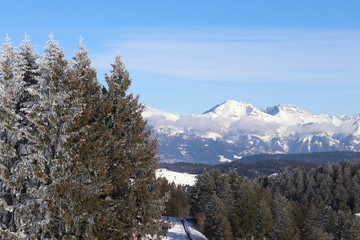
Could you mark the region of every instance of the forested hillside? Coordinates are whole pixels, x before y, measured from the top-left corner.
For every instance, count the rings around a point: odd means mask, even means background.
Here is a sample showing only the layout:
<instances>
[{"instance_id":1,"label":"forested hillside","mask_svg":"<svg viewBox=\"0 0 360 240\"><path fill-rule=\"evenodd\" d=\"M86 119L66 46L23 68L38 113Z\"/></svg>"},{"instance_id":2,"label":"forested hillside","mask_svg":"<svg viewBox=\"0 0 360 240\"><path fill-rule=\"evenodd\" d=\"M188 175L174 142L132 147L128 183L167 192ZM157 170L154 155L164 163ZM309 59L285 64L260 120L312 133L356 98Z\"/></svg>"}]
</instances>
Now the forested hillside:
<instances>
[{"instance_id":1,"label":"forested hillside","mask_svg":"<svg viewBox=\"0 0 360 240\"><path fill-rule=\"evenodd\" d=\"M213 165L205 164L196 164L180 162L171 164L167 163L160 163L159 167L174 171L180 172L184 172L196 174L200 174L207 171L214 170L218 170L223 173L228 173L232 171L236 172L241 176L248 178L253 178L257 176L270 175L276 173L287 171L298 167L302 167L309 170L311 168L319 166L319 164L306 162L285 160L278 160L271 159L267 160L264 160L253 163L235 162L229 163L225 163Z\"/></svg>"},{"instance_id":2,"label":"forested hillside","mask_svg":"<svg viewBox=\"0 0 360 240\"><path fill-rule=\"evenodd\" d=\"M199 175L198 181L192 190L190 199L191 211L195 218L198 226L209 239L219 240L244 239L309 239L313 240L324 239L347 239L351 240L360 239L360 217L354 215L360 211L360 163L343 162L338 164L325 165L308 171L303 168L299 168L279 174L249 180L239 176L234 172L227 174L222 174L218 171L212 171Z\"/></svg>"}]
</instances>

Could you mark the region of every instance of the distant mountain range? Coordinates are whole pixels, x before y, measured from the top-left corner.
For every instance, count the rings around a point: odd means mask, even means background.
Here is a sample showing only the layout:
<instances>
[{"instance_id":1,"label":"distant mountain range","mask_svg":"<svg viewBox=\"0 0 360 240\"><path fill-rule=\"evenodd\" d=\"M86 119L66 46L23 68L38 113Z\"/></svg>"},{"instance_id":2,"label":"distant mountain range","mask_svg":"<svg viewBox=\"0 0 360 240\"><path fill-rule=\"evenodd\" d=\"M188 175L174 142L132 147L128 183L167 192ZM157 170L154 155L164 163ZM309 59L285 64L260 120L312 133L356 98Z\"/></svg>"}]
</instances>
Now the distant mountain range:
<instances>
[{"instance_id":1,"label":"distant mountain range","mask_svg":"<svg viewBox=\"0 0 360 240\"><path fill-rule=\"evenodd\" d=\"M250 104L229 100L214 107L200 115L180 115L161 111L148 105L143 114L152 130L153 136L159 139L159 154L162 162L183 162L215 164L222 162L229 162L239 160L246 156L257 154L301 153L339 151L360 151L360 114L351 116L316 115L300 109L293 105L281 105L264 108L257 108Z\"/></svg>"}]
</instances>

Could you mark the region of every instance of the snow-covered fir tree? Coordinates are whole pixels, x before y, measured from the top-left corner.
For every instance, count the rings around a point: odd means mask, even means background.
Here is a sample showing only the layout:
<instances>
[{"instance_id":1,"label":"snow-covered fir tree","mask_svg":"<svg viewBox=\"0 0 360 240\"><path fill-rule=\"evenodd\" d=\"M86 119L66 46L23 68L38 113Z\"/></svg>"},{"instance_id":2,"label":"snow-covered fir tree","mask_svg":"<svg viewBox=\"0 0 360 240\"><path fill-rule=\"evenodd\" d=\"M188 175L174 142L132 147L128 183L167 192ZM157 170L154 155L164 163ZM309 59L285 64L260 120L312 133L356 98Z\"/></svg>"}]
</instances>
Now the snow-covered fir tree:
<instances>
[{"instance_id":1,"label":"snow-covered fir tree","mask_svg":"<svg viewBox=\"0 0 360 240\"><path fill-rule=\"evenodd\" d=\"M100 86L97 81L96 76L96 71L92 66L86 50L80 39L79 49L74 55L73 60L67 74L69 87L67 96L64 102L67 107L66 115L68 120L65 131L67 137L64 146L66 150L64 157L59 163L54 175L53 194L54 192L55 205L53 209L54 217L53 233L58 238L70 237L89 239L96 239L92 232L94 219L98 208L99 188L101 192L101 184L107 179L101 179L100 169L105 162L104 153L107 142L102 136L108 132L104 123L104 118L107 116L106 105L102 103Z\"/></svg>"},{"instance_id":2,"label":"snow-covered fir tree","mask_svg":"<svg viewBox=\"0 0 360 240\"><path fill-rule=\"evenodd\" d=\"M1 123L0 128L0 147L1 153L0 157L1 185L1 210L1 230L0 235L2 238L10 236L10 234L15 236L17 235L9 233L17 231L17 227L14 218L14 210L16 203L13 198L17 191L16 183L14 183L14 175L13 168L20 160L17 155L16 144L21 135L18 128L18 124L19 116L15 113L16 97L23 87L21 83L17 84L15 80L15 74L17 62L19 58L18 55L8 37L7 37L1 52L0 67L0 91L1 95L0 108L0 119Z\"/></svg>"},{"instance_id":3,"label":"snow-covered fir tree","mask_svg":"<svg viewBox=\"0 0 360 240\"><path fill-rule=\"evenodd\" d=\"M143 107L133 95L126 92L132 81L118 55L110 74L106 78L110 89L102 91L86 49L80 40L79 48L72 60L67 60L58 42L51 34L43 55L39 58L35 53L27 35L17 51L8 38L3 45L0 62L0 186L0 239L127 239L147 237L158 238L164 233L162 224L159 220L163 205L158 196L158 186L155 180L155 170L158 160L156 156L157 141L150 140L150 132L145 130L146 124L141 115Z\"/></svg>"},{"instance_id":4,"label":"snow-covered fir tree","mask_svg":"<svg viewBox=\"0 0 360 240\"><path fill-rule=\"evenodd\" d=\"M32 121L34 107L39 98L36 90L38 86L39 66L37 62L38 56L34 52L34 48L30 43L29 37L25 34L23 42L19 48L19 52L15 52L11 46L10 42L5 43L2 54L1 66L2 95L1 110L7 113L2 115L1 124L1 136L2 144L7 150L1 154L0 158L4 170L1 175L2 179L2 187L1 192L4 200L2 204L5 209L1 214L6 214L6 221L2 226L1 236L5 239L25 239L26 237L43 236L47 223L46 217L47 213L47 204L44 198L45 186L48 179L45 179L43 173L45 170L44 166L38 153L35 148L35 136L39 134L37 128ZM12 68L9 67L11 62Z\"/></svg>"}]
</instances>

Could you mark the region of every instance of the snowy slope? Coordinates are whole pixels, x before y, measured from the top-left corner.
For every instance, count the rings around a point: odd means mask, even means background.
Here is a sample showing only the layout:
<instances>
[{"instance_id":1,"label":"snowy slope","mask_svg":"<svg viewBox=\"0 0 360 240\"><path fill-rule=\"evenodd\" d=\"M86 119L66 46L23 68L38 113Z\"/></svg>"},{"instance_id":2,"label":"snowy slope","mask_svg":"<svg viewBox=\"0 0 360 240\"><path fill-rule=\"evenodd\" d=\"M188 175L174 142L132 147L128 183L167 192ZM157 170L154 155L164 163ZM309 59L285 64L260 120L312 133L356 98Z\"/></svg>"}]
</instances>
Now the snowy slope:
<instances>
[{"instance_id":1,"label":"snowy slope","mask_svg":"<svg viewBox=\"0 0 360 240\"><path fill-rule=\"evenodd\" d=\"M223 159L236 160L233 156L242 156L261 153L295 153L329 151L360 151L360 114L353 116L336 116L324 114L319 115L310 113L293 105L280 105L263 108L256 108L252 104L228 100L199 115L182 115L167 113L148 106L143 114L152 130L153 136L159 138L159 154L162 160L168 162L174 162L178 161L193 162L216 163ZM223 156L220 160L218 156Z\"/></svg>"},{"instance_id":2,"label":"snowy slope","mask_svg":"<svg viewBox=\"0 0 360 240\"><path fill-rule=\"evenodd\" d=\"M156 176L157 178L162 177L166 178L169 182L173 182L178 185L188 185L193 186L196 182L196 174L181 173L172 171L165 169L157 169L156 172Z\"/></svg>"},{"instance_id":3,"label":"snowy slope","mask_svg":"<svg viewBox=\"0 0 360 240\"><path fill-rule=\"evenodd\" d=\"M173 225L173 226L169 231L167 237L161 239L164 240L188 240L189 238L186 232L187 231L188 231L192 240L207 240L207 239L202 233L198 231L192 223L185 221L184 222L186 230L185 232L185 230L180 218L173 217L169 217L169 221L171 221Z\"/></svg>"},{"instance_id":4,"label":"snowy slope","mask_svg":"<svg viewBox=\"0 0 360 240\"><path fill-rule=\"evenodd\" d=\"M187 222L187 226L189 231L192 238L192 240L207 240L207 239L202 233L197 230L193 223L189 222Z\"/></svg>"}]
</instances>

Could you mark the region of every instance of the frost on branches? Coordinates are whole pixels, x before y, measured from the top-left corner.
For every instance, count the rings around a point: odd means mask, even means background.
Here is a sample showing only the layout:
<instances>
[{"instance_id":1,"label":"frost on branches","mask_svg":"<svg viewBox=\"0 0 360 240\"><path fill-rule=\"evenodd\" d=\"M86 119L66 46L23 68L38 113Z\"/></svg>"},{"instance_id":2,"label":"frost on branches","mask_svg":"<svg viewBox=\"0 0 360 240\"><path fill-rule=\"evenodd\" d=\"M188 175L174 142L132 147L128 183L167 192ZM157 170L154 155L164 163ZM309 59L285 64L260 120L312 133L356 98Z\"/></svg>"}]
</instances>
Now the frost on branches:
<instances>
[{"instance_id":1,"label":"frost on branches","mask_svg":"<svg viewBox=\"0 0 360 240\"><path fill-rule=\"evenodd\" d=\"M92 66L87 51L80 38L79 46L72 59L65 59L63 51L58 42L50 35L44 54L40 56L36 54L27 34L19 47L14 47L9 38L3 43L0 61L0 239L140 239L147 235L159 239L166 231L159 220L163 206L159 196L159 188L155 181L155 169L158 161L156 157L157 145L155 141L150 139L150 132L145 131L146 124L141 115L143 107L133 95L126 92L132 81L118 55L107 78L108 89L102 88L96 77L96 71Z\"/></svg>"}]
</instances>

